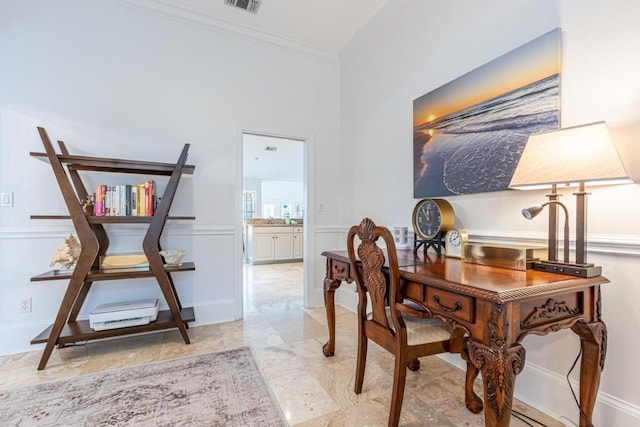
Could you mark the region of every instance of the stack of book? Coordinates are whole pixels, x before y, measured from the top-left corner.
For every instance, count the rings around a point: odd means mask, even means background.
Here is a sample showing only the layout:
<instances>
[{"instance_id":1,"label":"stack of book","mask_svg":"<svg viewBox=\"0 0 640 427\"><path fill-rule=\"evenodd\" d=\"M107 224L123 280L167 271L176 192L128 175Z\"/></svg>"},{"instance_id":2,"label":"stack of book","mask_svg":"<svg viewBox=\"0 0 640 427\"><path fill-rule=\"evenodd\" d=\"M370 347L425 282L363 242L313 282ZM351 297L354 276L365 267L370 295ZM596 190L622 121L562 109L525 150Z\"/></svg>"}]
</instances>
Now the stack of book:
<instances>
[{"instance_id":1,"label":"stack of book","mask_svg":"<svg viewBox=\"0 0 640 427\"><path fill-rule=\"evenodd\" d=\"M134 185L115 185L111 186L100 184L96 186L96 191L94 195L94 216L152 216L156 208L156 185L154 180L150 180Z\"/></svg>"}]
</instances>

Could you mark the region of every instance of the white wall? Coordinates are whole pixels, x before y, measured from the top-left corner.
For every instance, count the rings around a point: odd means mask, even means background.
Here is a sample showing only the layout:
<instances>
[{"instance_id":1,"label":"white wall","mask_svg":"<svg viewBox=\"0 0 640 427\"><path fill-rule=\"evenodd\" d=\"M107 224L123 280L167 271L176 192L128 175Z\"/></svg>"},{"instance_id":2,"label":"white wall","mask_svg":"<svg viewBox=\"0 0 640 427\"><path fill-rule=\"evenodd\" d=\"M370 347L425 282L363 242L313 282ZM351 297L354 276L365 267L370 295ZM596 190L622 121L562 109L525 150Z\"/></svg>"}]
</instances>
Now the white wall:
<instances>
[{"instance_id":1,"label":"white wall","mask_svg":"<svg viewBox=\"0 0 640 427\"><path fill-rule=\"evenodd\" d=\"M415 201L412 196L412 100L557 27L561 27L563 39L561 94L562 125L568 126L602 120L608 123L616 140L622 147L628 162L637 162L640 155L636 142L640 136L640 25L640 3L635 0L604 2L593 0L541 0L435 1L409 0L391 19L366 28L344 51L341 68L342 140L350 145L353 188L351 210L347 216L347 224L355 224L366 215L387 226L408 225ZM640 290L635 283L640 272L640 227L639 214L640 185L592 189L589 224L590 260L603 266L604 274L613 283L603 286L603 315L609 330L607 358L595 414L595 425L630 426L640 423L640 372L635 368L640 342L634 338L640 325L637 307L640 302ZM579 350L579 340L568 331L545 337L526 337L527 358L525 372L518 377L515 395L557 416L577 421L577 411L564 377ZM544 192L517 192L513 191L450 197L460 226L466 228L474 239L544 243L546 222L522 220L521 208L544 201ZM345 290L337 296L345 304L352 303L352 290ZM568 190L564 200L574 212L573 197Z\"/></svg>"},{"instance_id":2,"label":"white wall","mask_svg":"<svg viewBox=\"0 0 640 427\"><path fill-rule=\"evenodd\" d=\"M295 217L296 210L296 206L304 205L304 188L302 182L274 181L262 181L262 190L263 204L273 204L275 208L275 212L274 217L283 217L281 210L282 203L289 204L291 209L291 217Z\"/></svg>"},{"instance_id":3,"label":"white wall","mask_svg":"<svg viewBox=\"0 0 640 427\"><path fill-rule=\"evenodd\" d=\"M30 0L20 1L0 0L0 191L12 191L16 195L14 208L0 208L0 355L37 349L28 342L52 322L67 284L62 282L31 282L29 278L49 269L49 259L72 229L71 221L37 221L29 219L30 214L63 214L67 213L49 165L29 157L29 151L43 151L35 126L44 126L53 140L64 140L73 154L174 162L184 143L191 143L189 163L197 165L194 176L182 180L171 213L197 216L194 222L171 222L166 228L162 246L187 248L186 260L195 260L197 271L173 275L184 306L195 305L197 323L217 322L239 317L242 304L240 295L242 246L241 229L241 129L248 128L304 137L314 164L309 177L317 197L328 207L322 212L309 212L321 235L331 235L344 210L342 198L333 198L333 188L345 181L340 170L325 177L322 171L332 168L334 153L339 150L339 62L335 59L314 55L221 31L202 23L197 25L130 6L127 1L73 0L47 1ZM95 285L81 314L85 316L99 303L160 294L152 279L138 281L106 282ZM108 227L112 235L111 251L136 248L145 227ZM323 262L316 256L320 269L309 271L312 302L322 304ZM18 314L18 299L32 296L33 312ZM312 245L309 254L321 253ZM317 180L314 170L324 178Z\"/></svg>"}]
</instances>

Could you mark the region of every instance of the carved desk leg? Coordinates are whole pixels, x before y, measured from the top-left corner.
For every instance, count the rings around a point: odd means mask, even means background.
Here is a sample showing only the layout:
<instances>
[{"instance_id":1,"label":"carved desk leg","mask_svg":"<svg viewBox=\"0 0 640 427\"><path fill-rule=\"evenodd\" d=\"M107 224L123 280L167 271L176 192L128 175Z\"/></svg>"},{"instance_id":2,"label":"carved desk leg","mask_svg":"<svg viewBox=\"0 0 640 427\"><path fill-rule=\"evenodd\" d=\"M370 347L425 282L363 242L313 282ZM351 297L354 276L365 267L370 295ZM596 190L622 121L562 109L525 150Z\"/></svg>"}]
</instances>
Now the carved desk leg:
<instances>
[{"instance_id":1,"label":"carved desk leg","mask_svg":"<svg viewBox=\"0 0 640 427\"><path fill-rule=\"evenodd\" d=\"M334 355L335 347L335 305L334 298L336 289L341 285L341 280L331 279L328 276L324 281L324 296L327 321L329 332L329 339L323 346L323 353L326 357L330 357Z\"/></svg>"},{"instance_id":2,"label":"carved desk leg","mask_svg":"<svg viewBox=\"0 0 640 427\"><path fill-rule=\"evenodd\" d=\"M584 323L578 322L571 328L581 339L582 357L580 375L580 419L579 423L580 427L593 427L592 416L598 391L601 373L604 366L607 342L607 332L606 325L602 322Z\"/></svg>"},{"instance_id":3,"label":"carved desk leg","mask_svg":"<svg viewBox=\"0 0 640 427\"><path fill-rule=\"evenodd\" d=\"M504 331L506 327L502 305L495 305L488 325L490 337L490 346L473 340L467 342L469 357L474 366L481 370L484 386L484 399L485 425L493 427L509 427L516 376L523 370L525 359L525 349L519 344L509 346L505 339L506 335Z\"/></svg>"}]
</instances>

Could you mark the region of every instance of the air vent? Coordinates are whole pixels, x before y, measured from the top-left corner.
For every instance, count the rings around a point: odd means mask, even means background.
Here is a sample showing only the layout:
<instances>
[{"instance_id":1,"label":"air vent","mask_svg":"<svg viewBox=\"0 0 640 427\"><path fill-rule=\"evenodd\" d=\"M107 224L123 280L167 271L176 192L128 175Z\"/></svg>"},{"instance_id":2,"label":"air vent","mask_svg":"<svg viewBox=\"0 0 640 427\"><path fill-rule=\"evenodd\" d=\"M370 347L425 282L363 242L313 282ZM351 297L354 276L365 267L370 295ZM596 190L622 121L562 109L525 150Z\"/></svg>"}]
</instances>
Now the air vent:
<instances>
[{"instance_id":1,"label":"air vent","mask_svg":"<svg viewBox=\"0 0 640 427\"><path fill-rule=\"evenodd\" d=\"M245 10L254 14L257 14L261 4L263 0L225 0L225 4L239 8Z\"/></svg>"},{"instance_id":2,"label":"air vent","mask_svg":"<svg viewBox=\"0 0 640 427\"><path fill-rule=\"evenodd\" d=\"M273 152L277 151L277 147L275 146L266 146L265 150L267 151L271 151Z\"/></svg>"}]
</instances>

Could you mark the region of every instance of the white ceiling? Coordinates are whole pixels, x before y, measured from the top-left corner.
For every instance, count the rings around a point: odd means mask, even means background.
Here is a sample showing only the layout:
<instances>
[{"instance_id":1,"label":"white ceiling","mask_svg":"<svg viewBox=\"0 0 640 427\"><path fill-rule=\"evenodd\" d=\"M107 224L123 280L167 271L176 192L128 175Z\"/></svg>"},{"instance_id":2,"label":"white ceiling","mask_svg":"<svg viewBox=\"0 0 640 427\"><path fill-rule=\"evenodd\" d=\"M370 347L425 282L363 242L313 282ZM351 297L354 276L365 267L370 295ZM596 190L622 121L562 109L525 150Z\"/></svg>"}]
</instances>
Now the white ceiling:
<instances>
[{"instance_id":1,"label":"white ceiling","mask_svg":"<svg viewBox=\"0 0 640 427\"><path fill-rule=\"evenodd\" d=\"M243 178L248 179L260 179L264 181L278 181L303 182L304 158L304 145L303 141L279 138L248 134L243 134ZM266 151L267 146L276 148L276 151Z\"/></svg>"},{"instance_id":2,"label":"white ceiling","mask_svg":"<svg viewBox=\"0 0 640 427\"><path fill-rule=\"evenodd\" d=\"M336 55L352 38L390 0L263 0L257 15L225 4L223 0L120 0L147 9L154 9L188 19L201 21L205 20L214 21L218 24L229 24L259 36L261 34L266 38L275 38L308 46L321 51Z\"/></svg>"},{"instance_id":3,"label":"white ceiling","mask_svg":"<svg viewBox=\"0 0 640 427\"><path fill-rule=\"evenodd\" d=\"M143 9L159 13L200 25L210 26L264 40L274 43L331 57L338 58L340 52L348 43L387 3L396 8L403 2L395 0L263 0L257 15L226 4L224 0L115 0ZM303 182L303 142L252 135L244 135L243 154L243 177L266 180ZM264 151L267 145L278 147L275 152Z\"/></svg>"}]
</instances>

